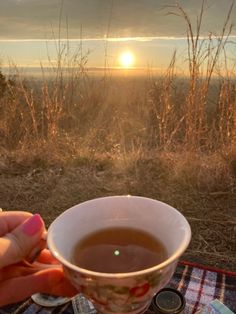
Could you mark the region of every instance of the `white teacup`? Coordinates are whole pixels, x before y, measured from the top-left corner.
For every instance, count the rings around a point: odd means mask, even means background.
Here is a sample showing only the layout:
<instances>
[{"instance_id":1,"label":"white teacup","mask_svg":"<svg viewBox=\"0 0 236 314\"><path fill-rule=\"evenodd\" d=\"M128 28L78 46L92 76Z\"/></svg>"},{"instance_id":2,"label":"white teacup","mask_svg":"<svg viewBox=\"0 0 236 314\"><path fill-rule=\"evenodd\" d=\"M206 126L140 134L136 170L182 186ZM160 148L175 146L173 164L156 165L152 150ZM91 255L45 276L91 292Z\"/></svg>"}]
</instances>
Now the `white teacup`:
<instances>
[{"instance_id":1,"label":"white teacup","mask_svg":"<svg viewBox=\"0 0 236 314\"><path fill-rule=\"evenodd\" d=\"M148 308L155 293L165 286L171 278L175 270L179 257L184 253L191 239L191 229L185 217L178 211L172 207L162 202L148 198L133 196L113 196L94 199L75 206L67 210L58 217L50 226L48 232L48 246L54 257L60 261L63 266L66 275L74 286L90 300L91 300L99 313L142 313ZM161 241L167 250L168 258L160 264L144 270L127 273L101 273L88 270L78 267L71 262L72 252L77 242L83 237L96 231L109 227L128 227L140 229L149 233Z\"/></svg>"}]
</instances>

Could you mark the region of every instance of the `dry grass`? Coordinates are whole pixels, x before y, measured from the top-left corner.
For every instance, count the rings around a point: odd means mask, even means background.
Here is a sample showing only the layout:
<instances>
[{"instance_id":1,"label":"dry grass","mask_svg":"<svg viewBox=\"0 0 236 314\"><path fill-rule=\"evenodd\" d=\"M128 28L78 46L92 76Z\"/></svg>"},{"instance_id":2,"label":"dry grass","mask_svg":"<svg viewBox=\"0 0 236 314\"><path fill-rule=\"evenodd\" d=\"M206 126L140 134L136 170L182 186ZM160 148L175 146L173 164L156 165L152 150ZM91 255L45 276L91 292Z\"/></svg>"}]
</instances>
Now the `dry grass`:
<instances>
[{"instance_id":1,"label":"dry grass","mask_svg":"<svg viewBox=\"0 0 236 314\"><path fill-rule=\"evenodd\" d=\"M20 209L40 212L48 224L61 212L72 205L91 198L108 195L123 194L141 195L161 200L174 206L184 213L191 223L194 235L192 244L186 256L190 259L194 259L194 252L203 251L200 260L207 264L217 265L235 270L235 243L236 173L236 88L235 73L229 71L225 73L219 73L219 59L231 30L230 20L231 6L221 33L217 38L219 46L213 47L212 35L202 43L200 37L205 1L197 21L196 35L193 30L194 26L181 6L174 7L187 23L187 36L189 51L189 78L183 79L177 78L175 69L177 61L175 53L165 74L161 77L107 77L91 78L86 70L87 57L80 54L70 56L68 47L58 47L58 63L53 69L54 75L48 80L42 65L42 80L37 82L25 80L16 70L17 76L4 81L0 93L0 195L1 207L9 210Z\"/></svg>"},{"instance_id":2,"label":"dry grass","mask_svg":"<svg viewBox=\"0 0 236 314\"><path fill-rule=\"evenodd\" d=\"M76 204L89 199L111 195L138 195L158 199L167 203L178 209L186 216L192 227L193 239L187 252L185 258L206 264L235 270L235 247L236 242L235 233L236 177L231 168L231 160L235 160L235 155L225 158L221 154L203 155L199 159L199 154L182 152L166 152L154 151L143 154L143 150L135 151L128 153L104 154L100 153L92 154L71 152L59 151L64 146L58 147L58 151L46 145L34 151L22 153L17 152L1 156L0 169L1 167L0 184L1 207L7 210L28 210L41 213L48 226L62 211Z\"/></svg>"},{"instance_id":3,"label":"dry grass","mask_svg":"<svg viewBox=\"0 0 236 314\"><path fill-rule=\"evenodd\" d=\"M33 82L22 77L15 66L16 77L6 81L2 80L0 92L0 130L1 136L0 145L5 148L12 149L19 148L25 145L38 146L43 141L51 141L59 138L72 137L76 135L92 150L112 151L118 144L123 151L131 150L133 146L141 146L146 149L176 150L179 146L189 151L215 151L226 146L231 146L235 143L236 115L236 91L235 68L229 70L225 48L232 30L230 19L234 4L230 7L219 35L211 34L203 40L200 36L207 2L203 1L200 12L195 25L183 8L178 3L171 13L179 16L185 20L187 29L188 61L189 73L186 79L179 78L176 74L176 65L178 61L175 52L165 73L160 77L146 77L140 78L108 76L106 71L104 76L95 78L89 75L86 66L89 55L82 55L80 45L76 53L70 51L69 46L61 43L60 38L57 43L58 59L57 64L51 63L51 76L49 80L46 75L47 69L41 65L42 77L40 81ZM213 97L211 89L215 89ZM225 71L220 70L224 67Z\"/></svg>"}]
</instances>

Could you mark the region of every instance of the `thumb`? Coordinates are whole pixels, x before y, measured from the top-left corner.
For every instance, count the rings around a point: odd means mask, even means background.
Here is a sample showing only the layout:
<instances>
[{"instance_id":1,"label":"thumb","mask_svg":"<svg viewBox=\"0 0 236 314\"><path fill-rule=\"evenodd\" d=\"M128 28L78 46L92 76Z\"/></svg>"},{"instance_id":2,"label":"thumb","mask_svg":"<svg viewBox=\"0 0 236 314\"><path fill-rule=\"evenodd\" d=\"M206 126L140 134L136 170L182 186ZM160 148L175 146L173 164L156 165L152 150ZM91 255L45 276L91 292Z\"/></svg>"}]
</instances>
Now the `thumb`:
<instances>
[{"instance_id":1,"label":"thumb","mask_svg":"<svg viewBox=\"0 0 236 314\"><path fill-rule=\"evenodd\" d=\"M37 246L40 241L42 234L45 229L44 222L39 214L35 214L24 222L24 223L20 225L11 232L5 235L4 237L0 238L0 268L9 265L19 262L31 252L33 248Z\"/></svg>"}]
</instances>

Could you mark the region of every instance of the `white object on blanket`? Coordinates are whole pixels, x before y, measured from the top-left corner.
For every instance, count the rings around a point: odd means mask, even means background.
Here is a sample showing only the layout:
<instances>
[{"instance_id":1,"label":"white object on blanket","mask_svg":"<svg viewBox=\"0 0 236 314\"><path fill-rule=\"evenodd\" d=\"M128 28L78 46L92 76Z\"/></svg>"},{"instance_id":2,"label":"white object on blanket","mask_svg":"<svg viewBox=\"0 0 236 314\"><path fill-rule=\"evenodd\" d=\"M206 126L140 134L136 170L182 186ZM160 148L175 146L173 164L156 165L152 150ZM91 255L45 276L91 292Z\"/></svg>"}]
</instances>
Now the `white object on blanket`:
<instances>
[{"instance_id":1,"label":"white object on blanket","mask_svg":"<svg viewBox=\"0 0 236 314\"><path fill-rule=\"evenodd\" d=\"M212 301L202 309L195 314L234 314L228 307L219 301L219 300L216 299Z\"/></svg>"},{"instance_id":2,"label":"white object on blanket","mask_svg":"<svg viewBox=\"0 0 236 314\"><path fill-rule=\"evenodd\" d=\"M46 307L55 307L60 306L71 301L71 298L54 296L49 295L41 293L37 293L33 295L32 294L31 298L34 302L35 303L41 306Z\"/></svg>"}]
</instances>

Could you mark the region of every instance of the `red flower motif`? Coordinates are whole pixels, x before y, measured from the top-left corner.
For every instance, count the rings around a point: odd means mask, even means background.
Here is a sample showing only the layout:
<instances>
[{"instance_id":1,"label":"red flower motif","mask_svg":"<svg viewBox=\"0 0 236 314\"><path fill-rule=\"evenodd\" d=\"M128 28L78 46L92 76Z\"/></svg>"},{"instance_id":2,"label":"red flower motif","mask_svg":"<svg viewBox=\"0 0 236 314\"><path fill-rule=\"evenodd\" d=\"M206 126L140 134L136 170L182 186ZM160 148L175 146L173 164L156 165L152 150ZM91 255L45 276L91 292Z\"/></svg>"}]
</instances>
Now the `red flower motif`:
<instances>
[{"instance_id":1,"label":"red flower motif","mask_svg":"<svg viewBox=\"0 0 236 314\"><path fill-rule=\"evenodd\" d=\"M141 297L147 293L150 287L149 283L147 282L141 285L136 286L130 289L130 294L136 297Z\"/></svg>"}]
</instances>

